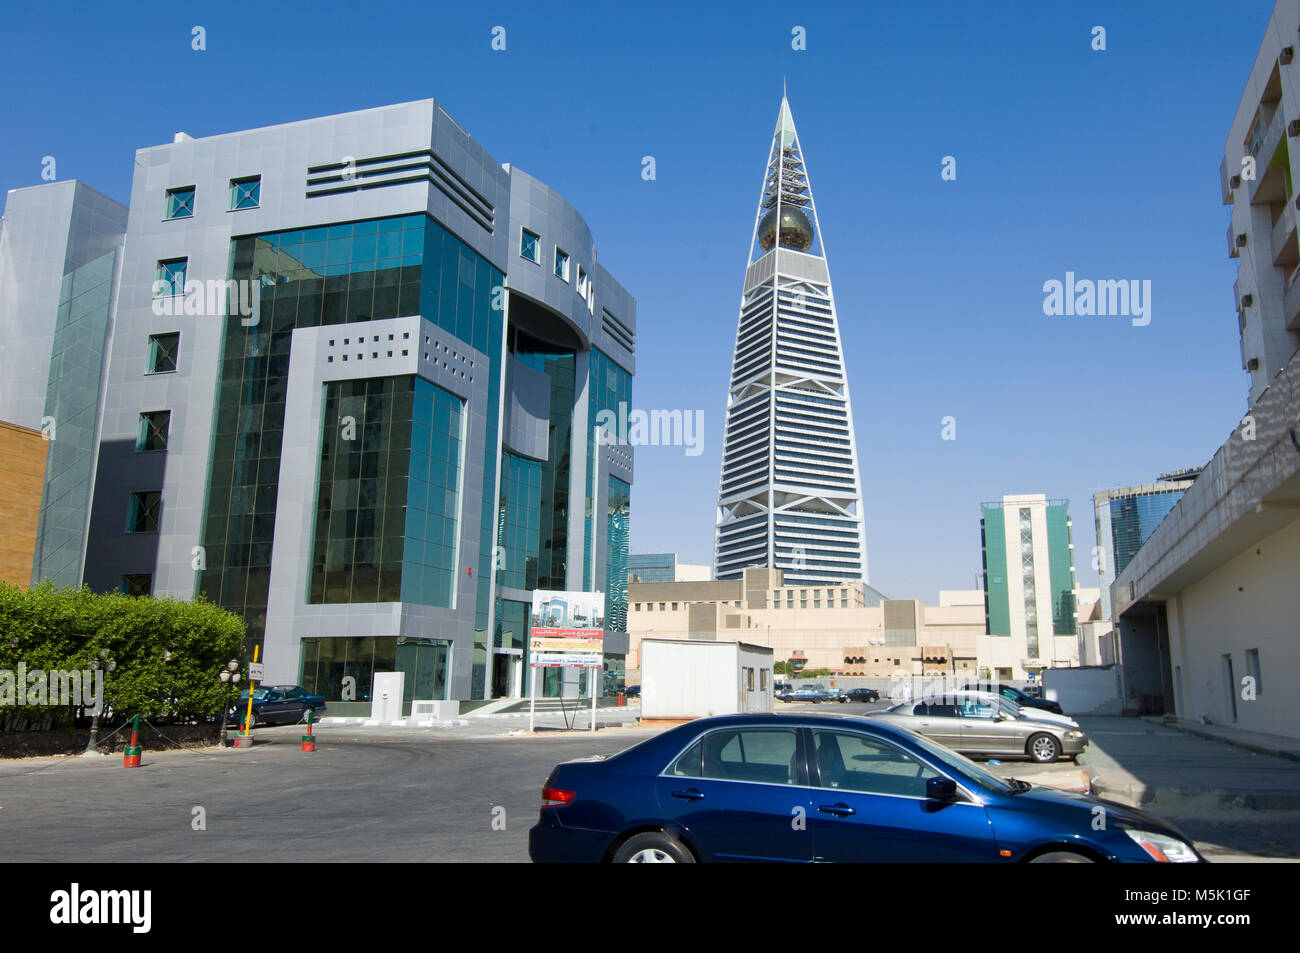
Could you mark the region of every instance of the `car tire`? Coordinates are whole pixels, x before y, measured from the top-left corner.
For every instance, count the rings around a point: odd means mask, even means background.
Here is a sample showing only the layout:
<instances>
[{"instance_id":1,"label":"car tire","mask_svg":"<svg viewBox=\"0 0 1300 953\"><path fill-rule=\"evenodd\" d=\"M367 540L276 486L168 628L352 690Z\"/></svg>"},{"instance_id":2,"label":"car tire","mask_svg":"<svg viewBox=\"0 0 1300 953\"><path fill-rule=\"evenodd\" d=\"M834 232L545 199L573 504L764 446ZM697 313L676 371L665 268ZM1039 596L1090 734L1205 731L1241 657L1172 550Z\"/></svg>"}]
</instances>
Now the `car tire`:
<instances>
[{"instance_id":1,"label":"car tire","mask_svg":"<svg viewBox=\"0 0 1300 953\"><path fill-rule=\"evenodd\" d=\"M1026 752L1035 763L1052 763L1058 760L1061 754L1062 748L1061 744L1055 737L1050 734L1040 732L1031 736L1028 740L1026 746Z\"/></svg>"},{"instance_id":2,"label":"car tire","mask_svg":"<svg viewBox=\"0 0 1300 953\"><path fill-rule=\"evenodd\" d=\"M615 853L612 862L617 863L695 863L694 857L688 849L669 835L659 832L648 832L633 836L623 843Z\"/></svg>"},{"instance_id":3,"label":"car tire","mask_svg":"<svg viewBox=\"0 0 1300 953\"><path fill-rule=\"evenodd\" d=\"M1093 859L1084 855L1070 851L1052 851L1034 857L1029 863L1096 863Z\"/></svg>"}]
</instances>

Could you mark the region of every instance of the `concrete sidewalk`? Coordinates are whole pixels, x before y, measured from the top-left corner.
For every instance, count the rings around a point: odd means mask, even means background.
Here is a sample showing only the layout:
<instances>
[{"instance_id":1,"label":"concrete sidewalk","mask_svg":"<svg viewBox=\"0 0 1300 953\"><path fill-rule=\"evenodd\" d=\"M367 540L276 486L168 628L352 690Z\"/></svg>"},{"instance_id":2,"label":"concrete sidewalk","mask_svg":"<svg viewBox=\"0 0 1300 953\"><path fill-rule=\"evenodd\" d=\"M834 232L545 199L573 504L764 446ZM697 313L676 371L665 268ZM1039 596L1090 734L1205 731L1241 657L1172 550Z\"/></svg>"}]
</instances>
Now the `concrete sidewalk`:
<instances>
[{"instance_id":1,"label":"concrete sidewalk","mask_svg":"<svg viewBox=\"0 0 1300 953\"><path fill-rule=\"evenodd\" d=\"M1164 814L1223 810L1227 808L1258 810L1300 810L1300 761L1218 742L1223 740L1165 725L1158 719L1128 718L1116 716L1082 716L1077 719L1092 743L1078 763L1092 774L1094 793L1120 802L1155 809Z\"/></svg>"},{"instance_id":2,"label":"concrete sidewalk","mask_svg":"<svg viewBox=\"0 0 1300 953\"><path fill-rule=\"evenodd\" d=\"M1241 729L1236 726L1209 724L1180 719L1171 723L1165 723L1159 716L1143 716L1142 721L1169 727L1202 738L1224 742L1260 754L1265 754L1300 762L1300 739Z\"/></svg>"}]
</instances>

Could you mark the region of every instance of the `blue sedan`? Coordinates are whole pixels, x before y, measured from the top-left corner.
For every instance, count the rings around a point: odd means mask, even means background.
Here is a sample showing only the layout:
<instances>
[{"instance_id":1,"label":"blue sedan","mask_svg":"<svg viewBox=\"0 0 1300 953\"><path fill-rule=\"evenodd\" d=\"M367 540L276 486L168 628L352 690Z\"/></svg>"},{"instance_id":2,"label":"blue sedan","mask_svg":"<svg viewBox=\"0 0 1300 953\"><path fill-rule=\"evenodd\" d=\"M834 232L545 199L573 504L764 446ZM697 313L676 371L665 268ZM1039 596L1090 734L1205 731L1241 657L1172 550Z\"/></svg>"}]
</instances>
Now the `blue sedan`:
<instances>
[{"instance_id":1,"label":"blue sedan","mask_svg":"<svg viewBox=\"0 0 1300 953\"><path fill-rule=\"evenodd\" d=\"M843 862L1202 862L1188 838L1164 820L1118 803L999 778L965 757L907 730L861 718L838 716L733 715L700 719L675 728L609 758L566 762L556 767L544 785L539 822L530 830L529 851L534 862L698 862L702 861Z\"/></svg>"}]
</instances>

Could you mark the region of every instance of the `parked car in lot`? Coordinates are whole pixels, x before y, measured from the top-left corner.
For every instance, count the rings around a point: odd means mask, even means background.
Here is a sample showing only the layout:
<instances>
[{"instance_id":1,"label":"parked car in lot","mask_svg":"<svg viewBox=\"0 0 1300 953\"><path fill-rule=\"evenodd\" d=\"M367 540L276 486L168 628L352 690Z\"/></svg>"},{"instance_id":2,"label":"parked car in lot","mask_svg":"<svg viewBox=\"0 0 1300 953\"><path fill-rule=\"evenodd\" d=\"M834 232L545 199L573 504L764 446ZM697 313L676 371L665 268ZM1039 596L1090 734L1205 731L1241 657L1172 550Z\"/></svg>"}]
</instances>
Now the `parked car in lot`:
<instances>
[{"instance_id":1,"label":"parked car in lot","mask_svg":"<svg viewBox=\"0 0 1300 953\"><path fill-rule=\"evenodd\" d=\"M879 694L876 690L868 688L854 688L847 691L847 700L853 702L877 702L880 698Z\"/></svg>"},{"instance_id":2,"label":"parked car in lot","mask_svg":"<svg viewBox=\"0 0 1300 953\"><path fill-rule=\"evenodd\" d=\"M810 702L815 704L824 701L838 700L837 697L831 696L824 687L819 684L808 686L802 686L779 697L784 702Z\"/></svg>"},{"instance_id":3,"label":"parked car in lot","mask_svg":"<svg viewBox=\"0 0 1300 953\"><path fill-rule=\"evenodd\" d=\"M632 685L626 686L623 693L626 698L640 697L641 693L641 685L637 684L638 685Z\"/></svg>"},{"instance_id":4,"label":"parked car in lot","mask_svg":"<svg viewBox=\"0 0 1300 953\"><path fill-rule=\"evenodd\" d=\"M1029 709L1023 709L999 695L982 692L954 692L940 696L930 696L897 704L883 712L868 713L865 717L883 720L916 732L966 755L987 757L1026 756L1038 763L1051 763L1062 757L1075 758L1087 747L1088 739L1077 723L1065 716Z\"/></svg>"},{"instance_id":5,"label":"parked car in lot","mask_svg":"<svg viewBox=\"0 0 1300 953\"><path fill-rule=\"evenodd\" d=\"M962 691L972 691L993 692L999 694L1004 698L1022 707L1040 709L1058 714L1064 714L1063 710L1058 702L1046 699L1037 694L1030 694L1015 687L997 682L971 682L962 686Z\"/></svg>"},{"instance_id":6,"label":"parked car in lot","mask_svg":"<svg viewBox=\"0 0 1300 953\"><path fill-rule=\"evenodd\" d=\"M309 694L299 686L293 685L264 686L254 689L252 707L254 724L292 724L304 721L308 712L312 712L313 720L327 708L324 697ZM246 689L239 695L239 700L228 712L228 723L233 724L241 723L247 712L249 694Z\"/></svg>"},{"instance_id":7,"label":"parked car in lot","mask_svg":"<svg viewBox=\"0 0 1300 953\"><path fill-rule=\"evenodd\" d=\"M966 758L915 733L875 718L812 714L732 715L700 719L677 727L613 756L558 764L543 785L541 815L529 835L529 856L536 862L690 863L707 861L1198 862L1203 859L1178 829L1140 810L1091 796L1064 792L999 777ZM1096 807L1104 806L1107 823L1097 830ZM790 823L802 811L806 826Z\"/></svg>"}]
</instances>

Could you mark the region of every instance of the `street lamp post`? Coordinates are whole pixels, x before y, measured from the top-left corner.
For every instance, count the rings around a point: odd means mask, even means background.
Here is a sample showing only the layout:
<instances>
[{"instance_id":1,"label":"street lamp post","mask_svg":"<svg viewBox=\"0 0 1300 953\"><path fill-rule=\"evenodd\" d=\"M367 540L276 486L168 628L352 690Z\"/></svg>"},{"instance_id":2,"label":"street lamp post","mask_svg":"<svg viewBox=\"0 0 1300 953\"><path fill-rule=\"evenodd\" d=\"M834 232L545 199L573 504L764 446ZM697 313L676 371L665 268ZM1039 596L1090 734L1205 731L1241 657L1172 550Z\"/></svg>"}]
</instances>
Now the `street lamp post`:
<instances>
[{"instance_id":1,"label":"street lamp post","mask_svg":"<svg viewBox=\"0 0 1300 953\"><path fill-rule=\"evenodd\" d=\"M230 692L232 687L236 686L240 679L240 675L237 670L240 664L235 660L231 660L219 673L220 680L227 686L224 705L220 713L221 726L220 737L220 746L224 749L227 744L227 726L230 703Z\"/></svg>"},{"instance_id":2,"label":"street lamp post","mask_svg":"<svg viewBox=\"0 0 1300 953\"><path fill-rule=\"evenodd\" d=\"M101 695L99 702L99 710L93 712L88 746L82 754L97 754L97 732L99 720L104 707L104 699ZM116 662L110 658L109 650L105 648L100 651L100 657L92 659L92 669L97 671L102 668L106 674L113 671L116 667ZM101 664L100 658L105 661Z\"/></svg>"}]
</instances>

